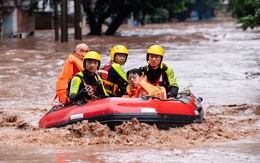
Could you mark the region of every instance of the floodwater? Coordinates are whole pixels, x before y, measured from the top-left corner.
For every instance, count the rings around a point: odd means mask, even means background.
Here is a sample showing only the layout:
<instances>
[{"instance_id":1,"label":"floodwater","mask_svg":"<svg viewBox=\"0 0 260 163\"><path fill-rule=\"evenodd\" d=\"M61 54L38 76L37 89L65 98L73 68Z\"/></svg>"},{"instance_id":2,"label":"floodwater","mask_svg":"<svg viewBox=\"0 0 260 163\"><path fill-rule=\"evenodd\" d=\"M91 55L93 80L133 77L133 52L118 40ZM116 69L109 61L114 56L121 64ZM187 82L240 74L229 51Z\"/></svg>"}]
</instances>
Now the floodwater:
<instances>
[{"instance_id":1,"label":"floodwater","mask_svg":"<svg viewBox=\"0 0 260 163\"><path fill-rule=\"evenodd\" d=\"M85 36L83 42L87 43L91 49L99 52L102 57L102 65L109 61L109 51L113 45L122 44L128 47L129 51L128 59L124 67L126 71L134 67L146 65L146 49L153 44L162 45L165 49L164 62L174 69L181 90L190 85L190 89L195 95L204 99L202 104L205 111L205 122L201 124L193 124L178 128L174 128L167 130L159 130L154 126L143 124L135 120L120 125L113 131L106 126L98 123L89 123L85 121L81 123L61 128L45 129L38 129L38 121L51 107L51 102L55 94L55 82L67 55L72 52L76 44L82 42L73 40L73 29L70 33L69 43L54 42L53 31L36 31L35 36L23 39L14 39L0 40L0 161L12 161L29 162L34 161L45 162L49 161L54 162L243 162L260 162L260 58L260 33L259 29L254 30L242 31L232 18L218 18L211 21L161 24L148 25L144 27L132 27L122 26L119 31L118 36Z\"/></svg>"}]
</instances>

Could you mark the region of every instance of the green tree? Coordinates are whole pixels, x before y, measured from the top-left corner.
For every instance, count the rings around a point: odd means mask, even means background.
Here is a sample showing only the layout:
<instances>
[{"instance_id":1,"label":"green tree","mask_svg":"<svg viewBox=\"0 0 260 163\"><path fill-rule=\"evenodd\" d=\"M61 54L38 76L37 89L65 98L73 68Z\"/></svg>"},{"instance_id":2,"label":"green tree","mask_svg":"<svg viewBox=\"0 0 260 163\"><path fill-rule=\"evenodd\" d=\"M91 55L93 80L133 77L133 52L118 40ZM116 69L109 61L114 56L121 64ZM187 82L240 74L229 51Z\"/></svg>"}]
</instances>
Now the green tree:
<instances>
[{"instance_id":1,"label":"green tree","mask_svg":"<svg viewBox=\"0 0 260 163\"><path fill-rule=\"evenodd\" d=\"M243 30L248 30L246 29L250 27L252 29L260 25L260 0L236 0L234 1L233 12L234 16L238 19L238 23L240 23Z\"/></svg>"},{"instance_id":2,"label":"green tree","mask_svg":"<svg viewBox=\"0 0 260 163\"><path fill-rule=\"evenodd\" d=\"M99 35L103 34L102 28L102 24L104 24L106 19L109 18L112 20L107 29L104 33L106 35L113 35L124 21L132 12L134 15L138 15L142 14L142 19L145 15L154 13L158 8L168 8L174 6L182 6L183 9L183 4L182 2L186 0L98 0L94 2L95 1L89 0L82 0L83 7L86 14L90 29L90 33L88 34Z\"/></svg>"},{"instance_id":3,"label":"green tree","mask_svg":"<svg viewBox=\"0 0 260 163\"><path fill-rule=\"evenodd\" d=\"M149 15L148 19L148 23L163 23L167 22L169 18L169 14L168 10L160 8L156 9L154 14Z\"/></svg>"}]
</instances>

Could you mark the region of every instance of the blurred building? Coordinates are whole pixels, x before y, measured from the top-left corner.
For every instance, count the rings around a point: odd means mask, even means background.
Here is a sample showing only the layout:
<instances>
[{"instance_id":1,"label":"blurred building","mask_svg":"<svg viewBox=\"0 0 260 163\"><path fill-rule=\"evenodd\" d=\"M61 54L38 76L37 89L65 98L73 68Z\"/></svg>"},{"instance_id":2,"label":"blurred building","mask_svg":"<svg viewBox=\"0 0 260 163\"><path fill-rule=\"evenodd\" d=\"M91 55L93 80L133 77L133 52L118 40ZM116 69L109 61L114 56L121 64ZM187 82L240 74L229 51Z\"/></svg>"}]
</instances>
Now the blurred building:
<instances>
[{"instance_id":1,"label":"blurred building","mask_svg":"<svg viewBox=\"0 0 260 163\"><path fill-rule=\"evenodd\" d=\"M3 16L2 29L2 37L5 38L24 38L34 33L35 27L35 20L33 16L28 14L28 12L22 10L17 8L15 8L11 13Z\"/></svg>"},{"instance_id":2,"label":"blurred building","mask_svg":"<svg viewBox=\"0 0 260 163\"><path fill-rule=\"evenodd\" d=\"M34 3L30 0L0 0L0 38L24 38L28 36L33 34L35 30L40 29L54 29L53 14L53 6L52 1L44 5L42 0L40 0ZM68 24L71 28L74 24L74 0L68 0ZM38 8L32 5L38 5ZM58 8L59 12L60 15L60 8Z\"/></svg>"},{"instance_id":3,"label":"blurred building","mask_svg":"<svg viewBox=\"0 0 260 163\"><path fill-rule=\"evenodd\" d=\"M0 16L1 24L0 22L1 28L1 37L4 38L24 38L34 33L35 27L35 21L34 17L31 12L27 11L25 6L29 7L28 3L31 1L12 1L2 0L0 1L1 13L1 18Z\"/></svg>"}]
</instances>

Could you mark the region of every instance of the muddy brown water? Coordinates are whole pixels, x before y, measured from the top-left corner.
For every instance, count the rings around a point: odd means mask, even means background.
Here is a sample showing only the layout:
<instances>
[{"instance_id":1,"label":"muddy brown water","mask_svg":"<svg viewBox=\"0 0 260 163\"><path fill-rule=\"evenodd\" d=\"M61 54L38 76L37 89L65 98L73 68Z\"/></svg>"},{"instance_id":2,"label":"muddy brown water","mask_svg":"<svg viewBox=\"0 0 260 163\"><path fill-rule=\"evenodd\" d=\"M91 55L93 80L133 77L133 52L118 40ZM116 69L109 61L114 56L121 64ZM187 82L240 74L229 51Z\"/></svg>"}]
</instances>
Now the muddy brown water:
<instances>
[{"instance_id":1,"label":"muddy brown water","mask_svg":"<svg viewBox=\"0 0 260 163\"><path fill-rule=\"evenodd\" d=\"M102 65L109 61L109 52L112 46L119 44L125 45L129 50L128 60L124 66L125 70L145 65L146 49L153 44L161 44L165 49L164 62L173 67L181 90L189 85L192 92L196 95L204 98L203 107L205 111L205 122L201 124L192 124L184 127L165 130L158 130L155 126L151 126L141 123L134 119L117 127L115 131L111 131L106 125L84 122L61 128L45 129L38 129L38 121L51 107L51 102L55 93L55 82L67 55L72 52L76 44L82 42L73 40L73 29L70 30L69 43L54 42L53 31L36 31L35 36L24 39L14 39L0 40L0 161L18 161L22 162L35 161L44 162L48 161L55 162L202 162L260 162L260 92L260 29L241 31L233 19L229 18L217 18L212 21L160 24L148 25L144 27L132 27L122 26L119 31L118 36L86 36L83 41L89 45L91 49L99 52L102 57ZM87 29L82 32L86 33Z\"/></svg>"}]
</instances>

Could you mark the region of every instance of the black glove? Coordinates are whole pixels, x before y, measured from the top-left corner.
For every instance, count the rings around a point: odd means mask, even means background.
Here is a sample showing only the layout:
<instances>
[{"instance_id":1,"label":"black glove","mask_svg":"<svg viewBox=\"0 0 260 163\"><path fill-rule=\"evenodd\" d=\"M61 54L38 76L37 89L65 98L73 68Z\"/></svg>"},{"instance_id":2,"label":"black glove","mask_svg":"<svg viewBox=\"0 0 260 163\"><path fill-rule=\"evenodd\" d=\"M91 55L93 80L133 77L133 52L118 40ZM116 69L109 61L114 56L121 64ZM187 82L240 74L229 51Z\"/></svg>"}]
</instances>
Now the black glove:
<instances>
[{"instance_id":1,"label":"black glove","mask_svg":"<svg viewBox=\"0 0 260 163\"><path fill-rule=\"evenodd\" d=\"M174 86L171 86L169 92L169 96L175 98L177 97L179 88Z\"/></svg>"},{"instance_id":2,"label":"black glove","mask_svg":"<svg viewBox=\"0 0 260 163\"><path fill-rule=\"evenodd\" d=\"M90 99L92 97L88 95L88 90L85 88L84 88L82 89L76 94L71 94L69 97L71 101L75 102L79 100L84 99L86 97L88 99Z\"/></svg>"},{"instance_id":3,"label":"black glove","mask_svg":"<svg viewBox=\"0 0 260 163\"><path fill-rule=\"evenodd\" d=\"M83 97L88 94L88 90L87 92L86 88L82 88L79 92L78 95L81 97Z\"/></svg>"},{"instance_id":4,"label":"black glove","mask_svg":"<svg viewBox=\"0 0 260 163\"><path fill-rule=\"evenodd\" d=\"M86 98L86 99L90 100L94 94L92 91L91 86L87 86L87 87L82 89L80 93L82 94L80 95L82 98Z\"/></svg>"}]
</instances>

